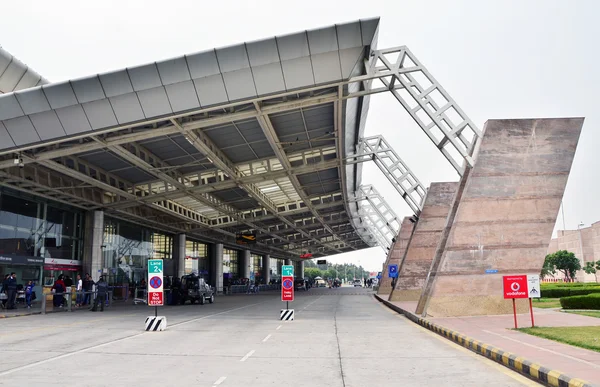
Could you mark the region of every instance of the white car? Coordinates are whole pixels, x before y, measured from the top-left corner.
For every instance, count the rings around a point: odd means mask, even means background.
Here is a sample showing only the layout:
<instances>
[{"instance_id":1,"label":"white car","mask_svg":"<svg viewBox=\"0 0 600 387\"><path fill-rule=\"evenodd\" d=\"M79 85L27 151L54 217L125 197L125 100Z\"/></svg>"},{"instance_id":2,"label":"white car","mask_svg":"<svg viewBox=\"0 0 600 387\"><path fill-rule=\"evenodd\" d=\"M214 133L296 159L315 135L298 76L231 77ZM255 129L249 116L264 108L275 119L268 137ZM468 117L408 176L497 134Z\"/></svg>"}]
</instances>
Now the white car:
<instances>
[{"instance_id":1,"label":"white car","mask_svg":"<svg viewBox=\"0 0 600 387\"><path fill-rule=\"evenodd\" d=\"M362 287L363 285L362 286L363 282L359 279L357 279L353 281L353 286L355 287L359 286L357 287Z\"/></svg>"}]
</instances>

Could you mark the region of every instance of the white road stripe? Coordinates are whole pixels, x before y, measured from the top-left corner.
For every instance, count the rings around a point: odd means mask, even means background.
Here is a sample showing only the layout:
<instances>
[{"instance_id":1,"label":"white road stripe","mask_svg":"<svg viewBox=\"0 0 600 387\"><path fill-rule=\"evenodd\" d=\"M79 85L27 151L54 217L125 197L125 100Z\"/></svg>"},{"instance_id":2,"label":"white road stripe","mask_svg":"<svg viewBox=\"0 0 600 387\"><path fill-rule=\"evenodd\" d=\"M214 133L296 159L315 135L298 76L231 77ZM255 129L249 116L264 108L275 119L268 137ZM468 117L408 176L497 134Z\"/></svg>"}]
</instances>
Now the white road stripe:
<instances>
[{"instance_id":1,"label":"white road stripe","mask_svg":"<svg viewBox=\"0 0 600 387\"><path fill-rule=\"evenodd\" d=\"M10 369L0 373L0 376L4 376L16 372L31 368L39 365L48 363L82 353L84 353L99 348L115 343L131 339L147 334L149 332L143 331L145 332L121 338L75 351L54 357L39 361L30 363L26 365ZM169 326L172 327L186 324L211 317L227 313L233 311L246 308L255 305L263 303L265 302L261 302L227 310L219 313L209 315L178 323Z\"/></svg>"},{"instance_id":2,"label":"white road stripe","mask_svg":"<svg viewBox=\"0 0 600 387\"><path fill-rule=\"evenodd\" d=\"M282 326L283 325L279 325L276 329L277 330L279 330Z\"/></svg>"},{"instance_id":3,"label":"white road stripe","mask_svg":"<svg viewBox=\"0 0 600 387\"><path fill-rule=\"evenodd\" d=\"M247 354L239 361L244 362L251 356L255 353L255 350L252 350Z\"/></svg>"},{"instance_id":4,"label":"white road stripe","mask_svg":"<svg viewBox=\"0 0 600 387\"><path fill-rule=\"evenodd\" d=\"M269 334L269 335L265 337L262 341L262 342L266 342L271 336L271 334Z\"/></svg>"},{"instance_id":5,"label":"white road stripe","mask_svg":"<svg viewBox=\"0 0 600 387\"><path fill-rule=\"evenodd\" d=\"M225 382L226 376L225 378L224 376L220 378L215 382L213 387L216 386L220 385L224 380Z\"/></svg>"}]
</instances>

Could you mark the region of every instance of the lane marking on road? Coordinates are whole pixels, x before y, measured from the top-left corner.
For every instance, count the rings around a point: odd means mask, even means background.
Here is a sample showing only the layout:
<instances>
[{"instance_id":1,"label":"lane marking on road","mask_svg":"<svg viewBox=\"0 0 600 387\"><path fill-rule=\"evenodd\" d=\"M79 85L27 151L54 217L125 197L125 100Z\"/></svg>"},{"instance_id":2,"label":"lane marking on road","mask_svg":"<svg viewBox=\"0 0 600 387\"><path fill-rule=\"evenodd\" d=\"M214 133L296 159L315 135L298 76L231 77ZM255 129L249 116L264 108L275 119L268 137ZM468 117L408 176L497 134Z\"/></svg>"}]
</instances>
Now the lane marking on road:
<instances>
[{"instance_id":1,"label":"lane marking on road","mask_svg":"<svg viewBox=\"0 0 600 387\"><path fill-rule=\"evenodd\" d=\"M271 336L271 334L267 335L262 341L262 342L266 342Z\"/></svg>"},{"instance_id":2,"label":"lane marking on road","mask_svg":"<svg viewBox=\"0 0 600 387\"><path fill-rule=\"evenodd\" d=\"M322 295L315 300L306 305L302 310L304 310L313 304L321 299L324 295Z\"/></svg>"},{"instance_id":3,"label":"lane marking on road","mask_svg":"<svg viewBox=\"0 0 600 387\"><path fill-rule=\"evenodd\" d=\"M244 356L244 357L239 361L244 362L251 356L255 353L255 350L252 350Z\"/></svg>"},{"instance_id":4,"label":"lane marking on road","mask_svg":"<svg viewBox=\"0 0 600 387\"><path fill-rule=\"evenodd\" d=\"M224 376L222 377L220 377L215 383L214 381L213 387L219 386L222 383L226 380L226 377Z\"/></svg>"},{"instance_id":5,"label":"lane marking on road","mask_svg":"<svg viewBox=\"0 0 600 387\"><path fill-rule=\"evenodd\" d=\"M277 330L279 330L282 326L283 325L279 325L276 329Z\"/></svg>"},{"instance_id":6,"label":"lane marking on road","mask_svg":"<svg viewBox=\"0 0 600 387\"><path fill-rule=\"evenodd\" d=\"M490 367L495 369L520 383L525 386L539 386L541 385L510 369L487 358L473 352L445 338L430 330L412 322L403 315L396 312L389 308L383 302L378 302L379 305L386 310L392 313L397 317L402 319L413 326L451 347L477 360Z\"/></svg>"},{"instance_id":7,"label":"lane marking on road","mask_svg":"<svg viewBox=\"0 0 600 387\"><path fill-rule=\"evenodd\" d=\"M9 374L52 362L96 349L115 343L138 337L149 333L154 335L154 332L148 332L144 331L144 332L109 341L107 342L85 348L46 359L24 365L0 372L0 376L4 376ZM169 327L182 325L215 316L257 305L263 303L261 302L227 310L225 311L174 324ZM252 351L251 355L255 351Z\"/></svg>"},{"instance_id":8,"label":"lane marking on road","mask_svg":"<svg viewBox=\"0 0 600 387\"><path fill-rule=\"evenodd\" d=\"M501 337L505 339L519 343L519 344L538 349L539 350L551 353L557 355L582 363L589 365L595 368L600 368L600 365L581 359L555 351L524 342L498 333L486 330L481 330L484 332Z\"/></svg>"}]
</instances>

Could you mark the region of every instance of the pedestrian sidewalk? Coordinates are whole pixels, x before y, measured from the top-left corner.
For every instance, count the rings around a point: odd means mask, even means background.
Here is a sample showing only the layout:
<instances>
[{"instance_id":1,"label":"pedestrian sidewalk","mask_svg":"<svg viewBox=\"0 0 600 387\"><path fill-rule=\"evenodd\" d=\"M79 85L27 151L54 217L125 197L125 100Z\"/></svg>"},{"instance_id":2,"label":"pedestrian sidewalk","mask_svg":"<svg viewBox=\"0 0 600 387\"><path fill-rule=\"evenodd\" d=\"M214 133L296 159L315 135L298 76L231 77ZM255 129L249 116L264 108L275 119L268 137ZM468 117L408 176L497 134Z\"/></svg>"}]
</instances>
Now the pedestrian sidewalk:
<instances>
[{"instance_id":1,"label":"pedestrian sidewalk","mask_svg":"<svg viewBox=\"0 0 600 387\"><path fill-rule=\"evenodd\" d=\"M496 315L494 316L475 316L465 317L425 318L426 321L456 332L468 337L543 366L551 370L558 370L562 373L572 378L582 379L592 383L600 385L600 352L585 349L526 334L512 329L514 325L513 315ZM535 326L543 327L600 326L600 319L552 310L534 308ZM388 302L396 307L413 315L416 308L417 302ZM530 314L517 314L518 327L531 327ZM387 300L386 295L380 295L380 299Z\"/></svg>"}]
</instances>

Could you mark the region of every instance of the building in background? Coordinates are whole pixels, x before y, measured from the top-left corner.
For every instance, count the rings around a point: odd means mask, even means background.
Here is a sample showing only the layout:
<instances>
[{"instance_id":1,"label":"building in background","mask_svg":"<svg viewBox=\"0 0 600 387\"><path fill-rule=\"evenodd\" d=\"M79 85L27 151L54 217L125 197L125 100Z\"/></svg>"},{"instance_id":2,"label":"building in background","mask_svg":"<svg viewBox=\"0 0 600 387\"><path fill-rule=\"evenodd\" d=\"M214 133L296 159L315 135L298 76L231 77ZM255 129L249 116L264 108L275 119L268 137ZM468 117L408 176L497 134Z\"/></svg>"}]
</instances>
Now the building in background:
<instances>
[{"instance_id":1,"label":"building in background","mask_svg":"<svg viewBox=\"0 0 600 387\"><path fill-rule=\"evenodd\" d=\"M548 248L548 254L561 250L566 250L573 253L581 262L583 268L587 262L594 262L600 260L600 220L587 227L580 227L576 230L557 230L557 238L552 239ZM576 281L589 282L597 282L600 278L600 273L592 274L587 274L582 270L577 272L576 277ZM560 278L558 272L553 278Z\"/></svg>"}]
</instances>

